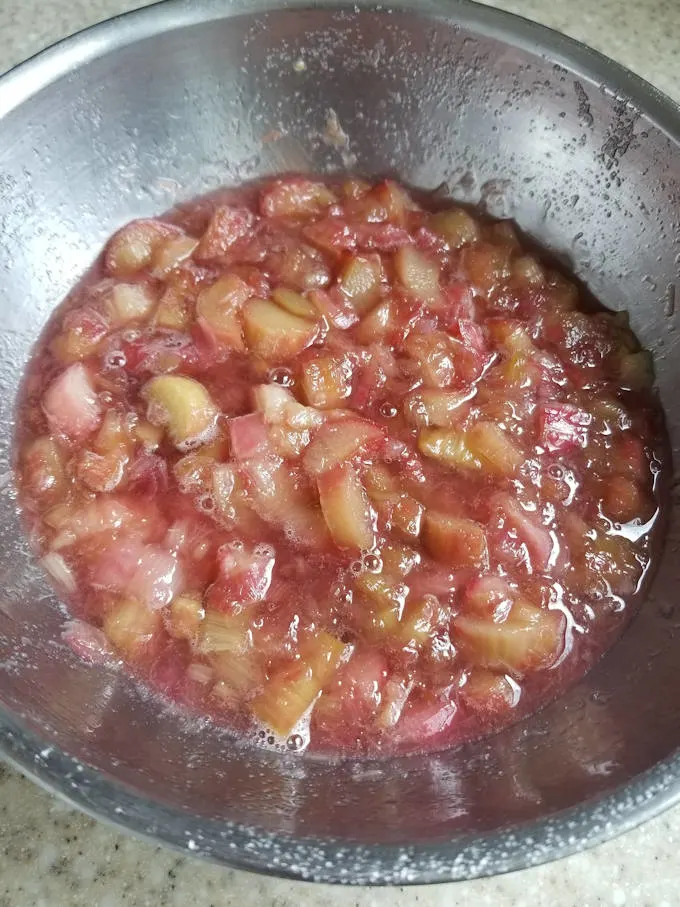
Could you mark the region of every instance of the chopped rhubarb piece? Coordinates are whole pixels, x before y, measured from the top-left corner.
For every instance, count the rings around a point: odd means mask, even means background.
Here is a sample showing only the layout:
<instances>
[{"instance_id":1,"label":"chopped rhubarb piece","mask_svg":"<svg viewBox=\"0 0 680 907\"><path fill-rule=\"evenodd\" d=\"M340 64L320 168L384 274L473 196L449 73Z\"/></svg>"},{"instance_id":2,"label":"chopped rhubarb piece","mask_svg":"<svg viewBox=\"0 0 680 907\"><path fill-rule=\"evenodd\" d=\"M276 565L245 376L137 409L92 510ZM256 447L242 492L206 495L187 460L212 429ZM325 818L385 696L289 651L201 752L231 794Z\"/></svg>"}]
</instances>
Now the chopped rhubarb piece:
<instances>
[{"instance_id":1,"label":"chopped rhubarb piece","mask_svg":"<svg viewBox=\"0 0 680 907\"><path fill-rule=\"evenodd\" d=\"M543 269L534 257L529 255L523 255L513 261L512 266L512 275L514 280L523 285L534 286L540 286L544 281L545 277Z\"/></svg>"},{"instance_id":2,"label":"chopped rhubarb piece","mask_svg":"<svg viewBox=\"0 0 680 907\"><path fill-rule=\"evenodd\" d=\"M377 722L378 726L383 729L390 729L397 725L413 688L413 680L399 677L390 677L385 686L382 698L382 706Z\"/></svg>"},{"instance_id":3,"label":"chopped rhubarb piece","mask_svg":"<svg viewBox=\"0 0 680 907\"><path fill-rule=\"evenodd\" d=\"M187 454L175 462L173 468L173 474L179 488L184 493L208 493L210 489L215 462L214 458L200 451Z\"/></svg>"},{"instance_id":4,"label":"chopped rhubarb piece","mask_svg":"<svg viewBox=\"0 0 680 907\"><path fill-rule=\"evenodd\" d=\"M528 671L549 667L554 664L564 648L565 617L560 611L538 608L524 601L517 601L513 607L507 619L501 623L474 617L460 616L454 622L454 640L466 657L480 667L507 672L514 676L521 677Z\"/></svg>"},{"instance_id":5,"label":"chopped rhubarb piece","mask_svg":"<svg viewBox=\"0 0 680 907\"><path fill-rule=\"evenodd\" d=\"M438 599L434 594L424 595L420 600L409 601L404 615L399 634L405 645L412 649L418 649L431 639L441 621L443 612Z\"/></svg>"},{"instance_id":6,"label":"chopped rhubarb piece","mask_svg":"<svg viewBox=\"0 0 680 907\"><path fill-rule=\"evenodd\" d=\"M166 491L168 487L168 474L166 461L159 456L149 453L142 453L131 464L127 472L127 490L131 491L142 497L155 498Z\"/></svg>"},{"instance_id":7,"label":"chopped rhubarb piece","mask_svg":"<svg viewBox=\"0 0 680 907\"><path fill-rule=\"evenodd\" d=\"M297 292L283 288L278 288L272 292L272 298L279 306L292 315L301 318L306 318L315 322L318 317L318 309L307 297Z\"/></svg>"},{"instance_id":8,"label":"chopped rhubarb piece","mask_svg":"<svg viewBox=\"0 0 680 907\"><path fill-rule=\"evenodd\" d=\"M253 397L256 408L262 413L265 421L268 425L279 425L284 424L292 430L303 431L311 431L323 424L325 416L315 408L301 405L288 389L275 385L259 385L254 388Z\"/></svg>"},{"instance_id":9,"label":"chopped rhubarb piece","mask_svg":"<svg viewBox=\"0 0 680 907\"><path fill-rule=\"evenodd\" d=\"M432 388L445 388L451 385L457 375L457 363L461 356L462 348L458 341L441 331L424 334L420 332L412 332L407 339L405 345L406 351L417 365L417 369L425 386Z\"/></svg>"},{"instance_id":10,"label":"chopped rhubarb piece","mask_svg":"<svg viewBox=\"0 0 680 907\"><path fill-rule=\"evenodd\" d=\"M447 324L452 325L457 323L462 319L473 319L475 312L474 296L470 284L460 281L455 281L447 284L443 289L443 294L445 309L447 317Z\"/></svg>"},{"instance_id":11,"label":"chopped rhubarb piece","mask_svg":"<svg viewBox=\"0 0 680 907\"><path fill-rule=\"evenodd\" d=\"M107 664L116 658L105 632L81 620L70 620L65 626L61 638L78 657L89 664Z\"/></svg>"},{"instance_id":12,"label":"chopped rhubarb piece","mask_svg":"<svg viewBox=\"0 0 680 907\"><path fill-rule=\"evenodd\" d=\"M247 605L264 600L271 584L275 560L274 551L259 553L257 549L250 550L244 546L237 546L231 542L219 548L218 559L220 575L215 585L209 591L206 604L217 610L227 610L236 605Z\"/></svg>"},{"instance_id":13,"label":"chopped rhubarb piece","mask_svg":"<svg viewBox=\"0 0 680 907\"><path fill-rule=\"evenodd\" d=\"M619 375L623 385L634 391L650 390L654 382L654 365L653 358L650 352L645 350L624 354L620 356Z\"/></svg>"},{"instance_id":14,"label":"chopped rhubarb piece","mask_svg":"<svg viewBox=\"0 0 680 907\"><path fill-rule=\"evenodd\" d=\"M306 244L297 245L289 242L278 251L270 253L266 259L266 266L272 281L301 292L321 289L328 286L331 280L331 271L325 258L321 252L310 245Z\"/></svg>"},{"instance_id":15,"label":"chopped rhubarb piece","mask_svg":"<svg viewBox=\"0 0 680 907\"><path fill-rule=\"evenodd\" d=\"M181 589L183 582L182 572L177 560L172 554L154 546L147 546L146 550L141 554L137 568L125 588L120 590L147 604L152 608L158 608L166 606Z\"/></svg>"},{"instance_id":16,"label":"chopped rhubarb piece","mask_svg":"<svg viewBox=\"0 0 680 907\"><path fill-rule=\"evenodd\" d=\"M35 496L46 501L59 499L64 492L67 479L65 471L65 465L58 444L52 439L48 437L39 437L30 443L24 452L23 465L28 485Z\"/></svg>"},{"instance_id":17,"label":"chopped rhubarb piece","mask_svg":"<svg viewBox=\"0 0 680 907\"><path fill-rule=\"evenodd\" d=\"M542 405L539 411L539 420L542 443L548 451L554 452L567 450L574 447L586 447L588 440L588 428L592 421L592 415L569 403L550 402Z\"/></svg>"},{"instance_id":18,"label":"chopped rhubarb piece","mask_svg":"<svg viewBox=\"0 0 680 907\"><path fill-rule=\"evenodd\" d=\"M483 295L488 294L503 283L510 275L510 255L506 247L482 242L465 246L462 253L463 268L466 275L475 289Z\"/></svg>"},{"instance_id":19,"label":"chopped rhubarb piece","mask_svg":"<svg viewBox=\"0 0 680 907\"><path fill-rule=\"evenodd\" d=\"M368 194L371 190L371 184L361 179L354 177L350 177L343 182L341 189L342 196L346 199L358 199Z\"/></svg>"},{"instance_id":20,"label":"chopped rhubarb piece","mask_svg":"<svg viewBox=\"0 0 680 907\"><path fill-rule=\"evenodd\" d=\"M321 290L314 290L310 295L311 300L318 312L323 318L327 324L340 330L347 330L358 322L359 317L353 306L344 295L335 291L328 292Z\"/></svg>"},{"instance_id":21,"label":"chopped rhubarb piece","mask_svg":"<svg viewBox=\"0 0 680 907\"><path fill-rule=\"evenodd\" d=\"M478 238L479 230L476 220L464 210L454 208L432 215L429 220L429 227L443 238L451 249L457 249L465 245L472 243Z\"/></svg>"},{"instance_id":22,"label":"chopped rhubarb piece","mask_svg":"<svg viewBox=\"0 0 680 907\"><path fill-rule=\"evenodd\" d=\"M416 599L426 596L432 595L443 601L449 600L453 594L457 592L462 585L458 574L449 567L441 564L433 564L425 567L421 566L408 574L408 582L412 597Z\"/></svg>"},{"instance_id":23,"label":"chopped rhubarb piece","mask_svg":"<svg viewBox=\"0 0 680 907\"><path fill-rule=\"evenodd\" d=\"M381 575L362 573L356 581L356 587L359 593L371 606L363 611L362 617L366 630L373 636L382 637L395 631L402 617L408 593L408 587L402 582L390 580Z\"/></svg>"},{"instance_id":24,"label":"chopped rhubarb piece","mask_svg":"<svg viewBox=\"0 0 680 907\"><path fill-rule=\"evenodd\" d=\"M262 215L268 217L307 217L317 215L321 213L336 201L335 195L323 183L295 177L273 183L260 196L260 210Z\"/></svg>"},{"instance_id":25,"label":"chopped rhubarb piece","mask_svg":"<svg viewBox=\"0 0 680 907\"><path fill-rule=\"evenodd\" d=\"M372 197L384 211L386 218L400 225L404 225L407 211L418 211L419 207L407 192L393 180L384 180L373 188L368 197Z\"/></svg>"},{"instance_id":26,"label":"chopped rhubarb piece","mask_svg":"<svg viewBox=\"0 0 680 907\"><path fill-rule=\"evenodd\" d=\"M394 306L388 299L379 303L362 318L357 330L357 338L360 343L367 345L384 338L396 330Z\"/></svg>"},{"instance_id":27,"label":"chopped rhubarb piece","mask_svg":"<svg viewBox=\"0 0 680 907\"><path fill-rule=\"evenodd\" d=\"M311 406L322 408L334 408L342 405L343 401L349 397L352 391L352 380L353 370L351 361L347 357L316 354L304 362L302 366L302 387L305 398Z\"/></svg>"},{"instance_id":28,"label":"chopped rhubarb piece","mask_svg":"<svg viewBox=\"0 0 680 907\"><path fill-rule=\"evenodd\" d=\"M440 512L428 510L425 515L423 534L424 543L428 551L437 559L455 569L469 568L485 569L488 565L488 549L486 537L483 527L474 521Z\"/></svg>"},{"instance_id":29,"label":"chopped rhubarb piece","mask_svg":"<svg viewBox=\"0 0 680 907\"><path fill-rule=\"evenodd\" d=\"M421 453L452 468L465 469L478 469L480 465L478 460L476 460L468 444L466 435L461 432L454 432L437 429L426 429L418 435L418 448Z\"/></svg>"},{"instance_id":30,"label":"chopped rhubarb piece","mask_svg":"<svg viewBox=\"0 0 680 907\"><path fill-rule=\"evenodd\" d=\"M107 317L97 308L88 305L82 308L70 311L65 317L63 323L63 330L50 342L50 348L52 352L59 361L65 364L81 361L94 354L112 327Z\"/></svg>"},{"instance_id":31,"label":"chopped rhubarb piece","mask_svg":"<svg viewBox=\"0 0 680 907\"><path fill-rule=\"evenodd\" d=\"M464 685L461 689L461 697L468 708L477 713L501 713L513 707L519 698L517 685L512 683L508 677L482 668L474 668L468 676Z\"/></svg>"},{"instance_id":32,"label":"chopped rhubarb piece","mask_svg":"<svg viewBox=\"0 0 680 907\"><path fill-rule=\"evenodd\" d=\"M425 389L410 393L404 400L404 414L409 423L418 428L434 427L439 428L450 428L461 422L467 412L466 402L470 401L470 394L446 390Z\"/></svg>"},{"instance_id":33,"label":"chopped rhubarb piece","mask_svg":"<svg viewBox=\"0 0 680 907\"><path fill-rule=\"evenodd\" d=\"M337 670L346 648L342 642L326 632L321 631L300 646L300 660L292 665L283 667L269 679L262 693L253 700L251 707L255 716L267 728L282 736L287 735L312 705Z\"/></svg>"},{"instance_id":34,"label":"chopped rhubarb piece","mask_svg":"<svg viewBox=\"0 0 680 907\"><path fill-rule=\"evenodd\" d=\"M179 595L173 599L170 608L169 631L174 637L191 641L195 641L199 632L200 627L205 616L205 611L201 598L196 595Z\"/></svg>"},{"instance_id":35,"label":"chopped rhubarb piece","mask_svg":"<svg viewBox=\"0 0 680 907\"><path fill-rule=\"evenodd\" d=\"M320 498L323 515L333 540L338 546L363 550L373 548L375 541L374 518L367 494L355 470L351 466L345 465L323 473L318 477Z\"/></svg>"},{"instance_id":36,"label":"chopped rhubarb piece","mask_svg":"<svg viewBox=\"0 0 680 907\"><path fill-rule=\"evenodd\" d=\"M156 301L150 289L142 284L126 284L122 283L114 286L111 291L107 308L112 325L118 327L133 321L143 320L151 313Z\"/></svg>"},{"instance_id":37,"label":"chopped rhubarb piece","mask_svg":"<svg viewBox=\"0 0 680 907\"><path fill-rule=\"evenodd\" d=\"M415 549L398 544L388 543L382 547L380 554L382 565L382 572L384 576L389 577L402 578L408 576L417 567L421 560L421 556Z\"/></svg>"},{"instance_id":38,"label":"chopped rhubarb piece","mask_svg":"<svg viewBox=\"0 0 680 907\"><path fill-rule=\"evenodd\" d=\"M390 521L394 530L408 540L413 540L419 538L425 507L408 493L401 493L392 503Z\"/></svg>"},{"instance_id":39,"label":"chopped rhubarb piece","mask_svg":"<svg viewBox=\"0 0 680 907\"><path fill-rule=\"evenodd\" d=\"M412 246L407 246L400 249L395 256L395 269L401 285L417 299L427 303L435 302L440 296L440 287L439 283L440 269L438 264Z\"/></svg>"},{"instance_id":40,"label":"chopped rhubarb piece","mask_svg":"<svg viewBox=\"0 0 680 907\"><path fill-rule=\"evenodd\" d=\"M128 459L127 453L123 450L110 452L106 454L100 454L86 449L79 458L77 469L78 479L92 491L105 493L110 492L117 488L123 479L125 467Z\"/></svg>"},{"instance_id":41,"label":"chopped rhubarb piece","mask_svg":"<svg viewBox=\"0 0 680 907\"><path fill-rule=\"evenodd\" d=\"M40 564L50 576L61 592L67 594L74 594L77 590L78 586L75 574L71 568L60 554L55 551L50 551L40 559Z\"/></svg>"},{"instance_id":42,"label":"chopped rhubarb piece","mask_svg":"<svg viewBox=\"0 0 680 907\"><path fill-rule=\"evenodd\" d=\"M127 224L113 236L106 247L104 261L107 272L117 277L130 277L151 264L154 253L168 238L179 234L179 230L175 227L156 220L138 220Z\"/></svg>"},{"instance_id":43,"label":"chopped rhubarb piece","mask_svg":"<svg viewBox=\"0 0 680 907\"><path fill-rule=\"evenodd\" d=\"M284 361L292 358L313 343L318 333L318 325L305 318L299 318L272 302L260 299L253 299L246 303L243 310L243 319L246 341L249 349L270 362Z\"/></svg>"},{"instance_id":44,"label":"chopped rhubarb piece","mask_svg":"<svg viewBox=\"0 0 680 907\"><path fill-rule=\"evenodd\" d=\"M217 340L238 351L243 351L245 347L239 310L252 294L250 287L236 275L228 274L200 293L196 305L196 314L212 331Z\"/></svg>"},{"instance_id":45,"label":"chopped rhubarb piece","mask_svg":"<svg viewBox=\"0 0 680 907\"><path fill-rule=\"evenodd\" d=\"M614 521L622 523L630 522L637 516L647 516L651 510L650 503L645 497L638 483L622 475L615 475L605 479L603 498L603 510L606 516Z\"/></svg>"},{"instance_id":46,"label":"chopped rhubarb piece","mask_svg":"<svg viewBox=\"0 0 680 907\"><path fill-rule=\"evenodd\" d=\"M101 408L89 373L85 367L79 363L74 363L57 377L46 392L43 402L43 406L51 431L74 442L82 441L91 435L98 427L101 419Z\"/></svg>"},{"instance_id":47,"label":"chopped rhubarb piece","mask_svg":"<svg viewBox=\"0 0 680 907\"><path fill-rule=\"evenodd\" d=\"M370 310L380 297L382 273L381 262L379 256L351 256L345 264L338 280L338 287L351 302L353 307L360 315Z\"/></svg>"},{"instance_id":48,"label":"chopped rhubarb piece","mask_svg":"<svg viewBox=\"0 0 680 907\"><path fill-rule=\"evenodd\" d=\"M161 297L153 317L153 322L156 327L164 328L170 331L185 331L190 326L193 313L193 307L191 301L181 291L169 286Z\"/></svg>"},{"instance_id":49,"label":"chopped rhubarb piece","mask_svg":"<svg viewBox=\"0 0 680 907\"><path fill-rule=\"evenodd\" d=\"M415 701L410 697L393 729L391 738L398 747L411 746L420 746L437 738L448 730L454 721L458 710L455 701L449 700Z\"/></svg>"},{"instance_id":50,"label":"chopped rhubarb piece","mask_svg":"<svg viewBox=\"0 0 680 907\"><path fill-rule=\"evenodd\" d=\"M362 479L369 495L372 500L386 500L399 491L399 487L396 478L385 464L379 463L366 464L362 472Z\"/></svg>"},{"instance_id":51,"label":"chopped rhubarb piece","mask_svg":"<svg viewBox=\"0 0 680 907\"><path fill-rule=\"evenodd\" d=\"M487 346L484 332L481 326L472 320L465 318L458 319L458 328L461 339L467 348L480 353L485 353L487 350Z\"/></svg>"},{"instance_id":52,"label":"chopped rhubarb piece","mask_svg":"<svg viewBox=\"0 0 680 907\"><path fill-rule=\"evenodd\" d=\"M263 666L252 651L224 650L211 653L210 659L217 682L213 688L212 695L235 705L239 700L250 699L258 693L263 685L264 677Z\"/></svg>"},{"instance_id":53,"label":"chopped rhubarb piece","mask_svg":"<svg viewBox=\"0 0 680 907\"><path fill-rule=\"evenodd\" d=\"M131 599L118 602L106 615L103 624L103 631L112 646L126 658L131 660L136 661L148 655L162 629L162 623L159 613L149 609L144 605Z\"/></svg>"},{"instance_id":54,"label":"chopped rhubarb piece","mask_svg":"<svg viewBox=\"0 0 680 907\"><path fill-rule=\"evenodd\" d=\"M145 538L149 531L149 522L142 508L132 506L126 501L120 500L112 495L98 497L80 506L65 509L63 516L55 522L60 532L53 541L51 547L57 550L100 535L111 535L123 531L131 534L138 538Z\"/></svg>"},{"instance_id":55,"label":"chopped rhubarb piece","mask_svg":"<svg viewBox=\"0 0 680 907\"><path fill-rule=\"evenodd\" d=\"M383 224L375 223L359 225L356 232L356 244L359 249L376 250L383 252L396 250L411 243L411 237L406 229L387 223Z\"/></svg>"},{"instance_id":56,"label":"chopped rhubarb piece","mask_svg":"<svg viewBox=\"0 0 680 907\"><path fill-rule=\"evenodd\" d=\"M237 486L237 473L234 464L214 464L212 472L212 488L213 498L217 511L222 514L229 514L234 507L234 499Z\"/></svg>"},{"instance_id":57,"label":"chopped rhubarb piece","mask_svg":"<svg viewBox=\"0 0 680 907\"><path fill-rule=\"evenodd\" d=\"M259 385L253 392L254 402L269 427L268 436L272 450L285 458L296 458L310 442L313 431L323 423L324 415L313 407L307 407L297 402L289 391L275 385Z\"/></svg>"},{"instance_id":58,"label":"chopped rhubarb piece","mask_svg":"<svg viewBox=\"0 0 680 907\"><path fill-rule=\"evenodd\" d=\"M357 244L357 231L343 219L334 217L317 220L304 228L303 233L306 238L324 251L334 255L339 255L345 251L353 251Z\"/></svg>"},{"instance_id":59,"label":"chopped rhubarb piece","mask_svg":"<svg viewBox=\"0 0 680 907\"><path fill-rule=\"evenodd\" d=\"M469 611L477 615L499 619L505 619L510 610L515 596L507 581L498 576L486 575L475 578L465 589L465 612Z\"/></svg>"},{"instance_id":60,"label":"chopped rhubarb piece","mask_svg":"<svg viewBox=\"0 0 680 907\"><path fill-rule=\"evenodd\" d=\"M252 648L252 632L250 628L249 619L246 612L234 613L230 610L227 614L208 606L199 625L196 643L196 649L200 654L228 653L235 655L241 655Z\"/></svg>"},{"instance_id":61,"label":"chopped rhubarb piece","mask_svg":"<svg viewBox=\"0 0 680 907\"><path fill-rule=\"evenodd\" d=\"M265 453L269 445L268 434L262 415L258 413L254 413L230 419L228 423L231 447L233 455L238 460L248 459Z\"/></svg>"},{"instance_id":62,"label":"chopped rhubarb piece","mask_svg":"<svg viewBox=\"0 0 680 907\"><path fill-rule=\"evenodd\" d=\"M323 735L325 739L340 745L344 733L350 728L355 735L361 728L365 728L380 707L388 673L387 663L384 655L374 649L354 650L349 660L340 667L315 704L312 721L315 732Z\"/></svg>"},{"instance_id":63,"label":"chopped rhubarb piece","mask_svg":"<svg viewBox=\"0 0 680 907\"><path fill-rule=\"evenodd\" d=\"M332 422L326 422L319 430L303 456L303 466L311 476L318 476L339 466L361 453L365 455L377 450L384 442L384 433L378 426L368 420L350 418Z\"/></svg>"},{"instance_id":64,"label":"chopped rhubarb piece","mask_svg":"<svg viewBox=\"0 0 680 907\"><path fill-rule=\"evenodd\" d=\"M324 521L317 507L313 505L306 490L299 480L280 459L271 457L245 461L243 471L246 477L252 506L259 516L269 524L283 529L290 538L300 545L322 547L327 539L327 533Z\"/></svg>"},{"instance_id":65,"label":"chopped rhubarb piece","mask_svg":"<svg viewBox=\"0 0 680 907\"><path fill-rule=\"evenodd\" d=\"M180 449L199 445L213 439L218 411L203 385L193 379L181 376L157 376L145 384L142 393L148 404L147 417L151 423L164 426L173 444Z\"/></svg>"},{"instance_id":66,"label":"chopped rhubarb piece","mask_svg":"<svg viewBox=\"0 0 680 907\"><path fill-rule=\"evenodd\" d=\"M97 588L125 594L153 609L165 607L181 591L183 580L182 570L174 555L158 546L141 544L130 539L110 544L92 566L92 584Z\"/></svg>"},{"instance_id":67,"label":"chopped rhubarb piece","mask_svg":"<svg viewBox=\"0 0 680 907\"><path fill-rule=\"evenodd\" d=\"M493 423L489 422L478 422L467 433L467 445L473 456L480 461L482 469L500 476L510 476L515 474L525 460L521 451L516 447L503 430Z\"/></svg>"},{"instance_id":68,"label":"chopped rhubarb piece","mask_svg":"<svg viewBox=\"0 0 680 907\"><path fill-rule=\"evenodd\" d=\"M528 511L516 500L508 495L500 494L494 498L493 504L500 513L506 528L514 532L521 545L525 547L527 555L526 562L530 571L542 571L548 568L555 554L555 543L549 531L541 522L537 514Z\"/></svg>"},{"instance_id":69,"label":"chopped rhubarb piece","mask_svg":"<svg viewBox=\"0 0 680 907\"><path fill-rule=\"evenodd\" d=\"M218 260L224 256L236 241L243 238L252 230L254 223L254 217L248 209L222 206L216 209L205 232L202 236L193 256L200 262Z\"/></svg>"},{"instance_id":70,"label":"chopped rhubarb piece","mask_svg":"<svg viewBox=\"0 0 680 907\"><path fill-rule=\"evenodd\" d=\"M162 279L170 274L170 272L184 261L190 257L198 244L198 240L190 236L183 235L175 237L170 237L155 248L153 256L153 265L151 272L154 277Z\"/></svg>"},{"instance_id":71,"label":"chopped rhubarb piece","mask_svg":"<svg viewBox=\"0 0 680 907\"><path fill-rule=\"evenodd\" d=\"M254 388L253 395L256 408L262 413L265 420L268 424L277 424L285 420L288 407L296 402L292 393L286 388L273 384L261 384Z\"/></svg>"}]
</instances>

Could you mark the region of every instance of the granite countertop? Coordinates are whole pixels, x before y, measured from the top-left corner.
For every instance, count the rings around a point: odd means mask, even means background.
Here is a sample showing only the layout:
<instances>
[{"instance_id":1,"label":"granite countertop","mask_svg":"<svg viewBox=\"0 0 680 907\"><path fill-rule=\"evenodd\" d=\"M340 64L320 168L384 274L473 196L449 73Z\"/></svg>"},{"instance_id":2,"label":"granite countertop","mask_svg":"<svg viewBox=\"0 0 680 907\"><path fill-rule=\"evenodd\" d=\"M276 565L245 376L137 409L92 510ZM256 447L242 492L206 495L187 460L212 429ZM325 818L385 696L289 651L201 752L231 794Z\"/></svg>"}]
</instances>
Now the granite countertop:
<instances>
[{"instance_id":1,"label":"granite countertop","mask_svg":"<svg viewBox=\"0 0 680 907\"><path fill-rule=\"evenodd\" d=\"M334 907L401 907L419 904L427 907L507 904L536 907L598 906L668 907L678 904L680 807L617 840L559 862L493 879L447 885L401 889L342 889L266 878L207 865L127 836L78 813L12 771L0 765L0 907L29 907L150 905L168 907L193 903L207 907L293 907L301 904ZM575 0L555 4L554 0L496 0L495 5L543 23L591 44L644 77L675 99L680 101L680 5L677 0ZM109 16L145 4L129 0L2 0L0 7L0 73L63 36Z\"/></svg>"}]
</instances>

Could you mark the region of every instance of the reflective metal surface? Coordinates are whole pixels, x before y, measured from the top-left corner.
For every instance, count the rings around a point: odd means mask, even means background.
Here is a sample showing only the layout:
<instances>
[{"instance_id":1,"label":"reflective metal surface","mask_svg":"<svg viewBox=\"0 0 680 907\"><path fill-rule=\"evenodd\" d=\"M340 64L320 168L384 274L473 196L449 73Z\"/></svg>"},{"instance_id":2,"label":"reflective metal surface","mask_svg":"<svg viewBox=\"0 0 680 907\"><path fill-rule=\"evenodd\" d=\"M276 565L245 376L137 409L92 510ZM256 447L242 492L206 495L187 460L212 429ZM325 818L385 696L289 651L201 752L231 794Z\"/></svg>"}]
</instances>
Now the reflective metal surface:
<instances>
[{"instance_id":1,"label":"reflective metal surface","mask_svg":"<svg viewBox=\"0 0 680 907\"><path fill-rule=\"evenodd\" d=\"M484 204L492 213L510 217L562 256L608 306L631 309L633 325L653 352L673 445L680 439L675 289L680 259L680 121L677 109L648 86L590 50L522 20L465 2L425 2L414 15L399 1L390 10L285 4L267 12L264 0L167 2L100 26L59 45L0 80L0 422L0 686L2 750L16 765L81 807L147 836L216 860L282 875L360 883L406 883L474 877L546 861L620 832L676 801L680 790L680 705L678 512L673 515L665 558L642 612L623 639L580 684L546 710L496 737L435 756L338 765L235 745L224 733L192 721L142 694L125 675L79 664L58 641L62 614L21 536L12 492L10 452L14 402L22 367L47 316L115 228L132 217L156 213L209 188L282 170L353 168L366 174L391 172L422 188L446 185L451 196ZM348 140L326 128L335 116Z\"/></svg>"}]
</instances>

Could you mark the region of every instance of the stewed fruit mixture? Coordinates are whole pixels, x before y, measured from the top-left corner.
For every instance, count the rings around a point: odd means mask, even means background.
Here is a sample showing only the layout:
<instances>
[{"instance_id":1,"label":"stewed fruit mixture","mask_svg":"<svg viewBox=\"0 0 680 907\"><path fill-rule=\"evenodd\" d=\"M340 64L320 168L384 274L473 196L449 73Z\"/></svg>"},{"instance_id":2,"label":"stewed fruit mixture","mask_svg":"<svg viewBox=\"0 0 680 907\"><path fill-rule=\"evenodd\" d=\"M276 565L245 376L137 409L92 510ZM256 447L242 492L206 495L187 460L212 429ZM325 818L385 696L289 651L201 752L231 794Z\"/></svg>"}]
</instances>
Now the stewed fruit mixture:
<instances>
[{"instance_id":1,"label":"stewed fruit mixture","mask_svg":"<svg viewBox=\"0 0 680 907\"><path fill-rule=\"evenodd\" d=\"M336 753L375 754L438 748L497 729L553 697L597 658L621 630L649 567L662 467L663 421L651 391L651 365L623 316L585 305L576 287L524 248L511 224L478 218L460 207L432 207L393 182L333 182L293 176L202 199L160 218L131 222L110 239L99 262L53 317L28 369L18 423L16 460L20 497L32 541L72 613L63 637L80 656L95 662L122 660L156 690L236 730L299 751L307 746Z\"/></svg>"}]
</instances>

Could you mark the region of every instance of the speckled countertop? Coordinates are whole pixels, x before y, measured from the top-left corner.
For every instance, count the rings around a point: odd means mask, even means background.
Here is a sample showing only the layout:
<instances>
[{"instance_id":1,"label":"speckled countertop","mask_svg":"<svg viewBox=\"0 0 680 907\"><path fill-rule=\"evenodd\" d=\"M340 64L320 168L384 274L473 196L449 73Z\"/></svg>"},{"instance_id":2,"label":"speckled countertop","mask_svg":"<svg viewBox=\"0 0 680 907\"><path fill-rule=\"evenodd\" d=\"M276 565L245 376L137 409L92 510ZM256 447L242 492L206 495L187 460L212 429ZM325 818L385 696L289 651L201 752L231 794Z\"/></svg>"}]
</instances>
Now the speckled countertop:
<instances>
[{"instance_id":1,"label":"speckled countertop","mask_svg":"<svg viewBox=\"0 0 680 907\"><path fill-rule=\"evenodd\" d=\"M76 812L0 764L0 907L123 906L173 907L190 903L203 907L313 907L404 907L417 904L432 907L466 905L514 905L518 907L593 907L599 905L642 907L674 907L680 903L680 807L619 839L591 851L552 864L498 878L458 884L394 890L343 889L270 879L206 865L119 833ZM680 101L680 0L568 0L559 4L551 0L496 0L495 5L543 23L591 44L644 77L675 99ZM129 0L0 0L0 73L67 34L109 16L145 4Z\"/></svg>"}]
</instances>

